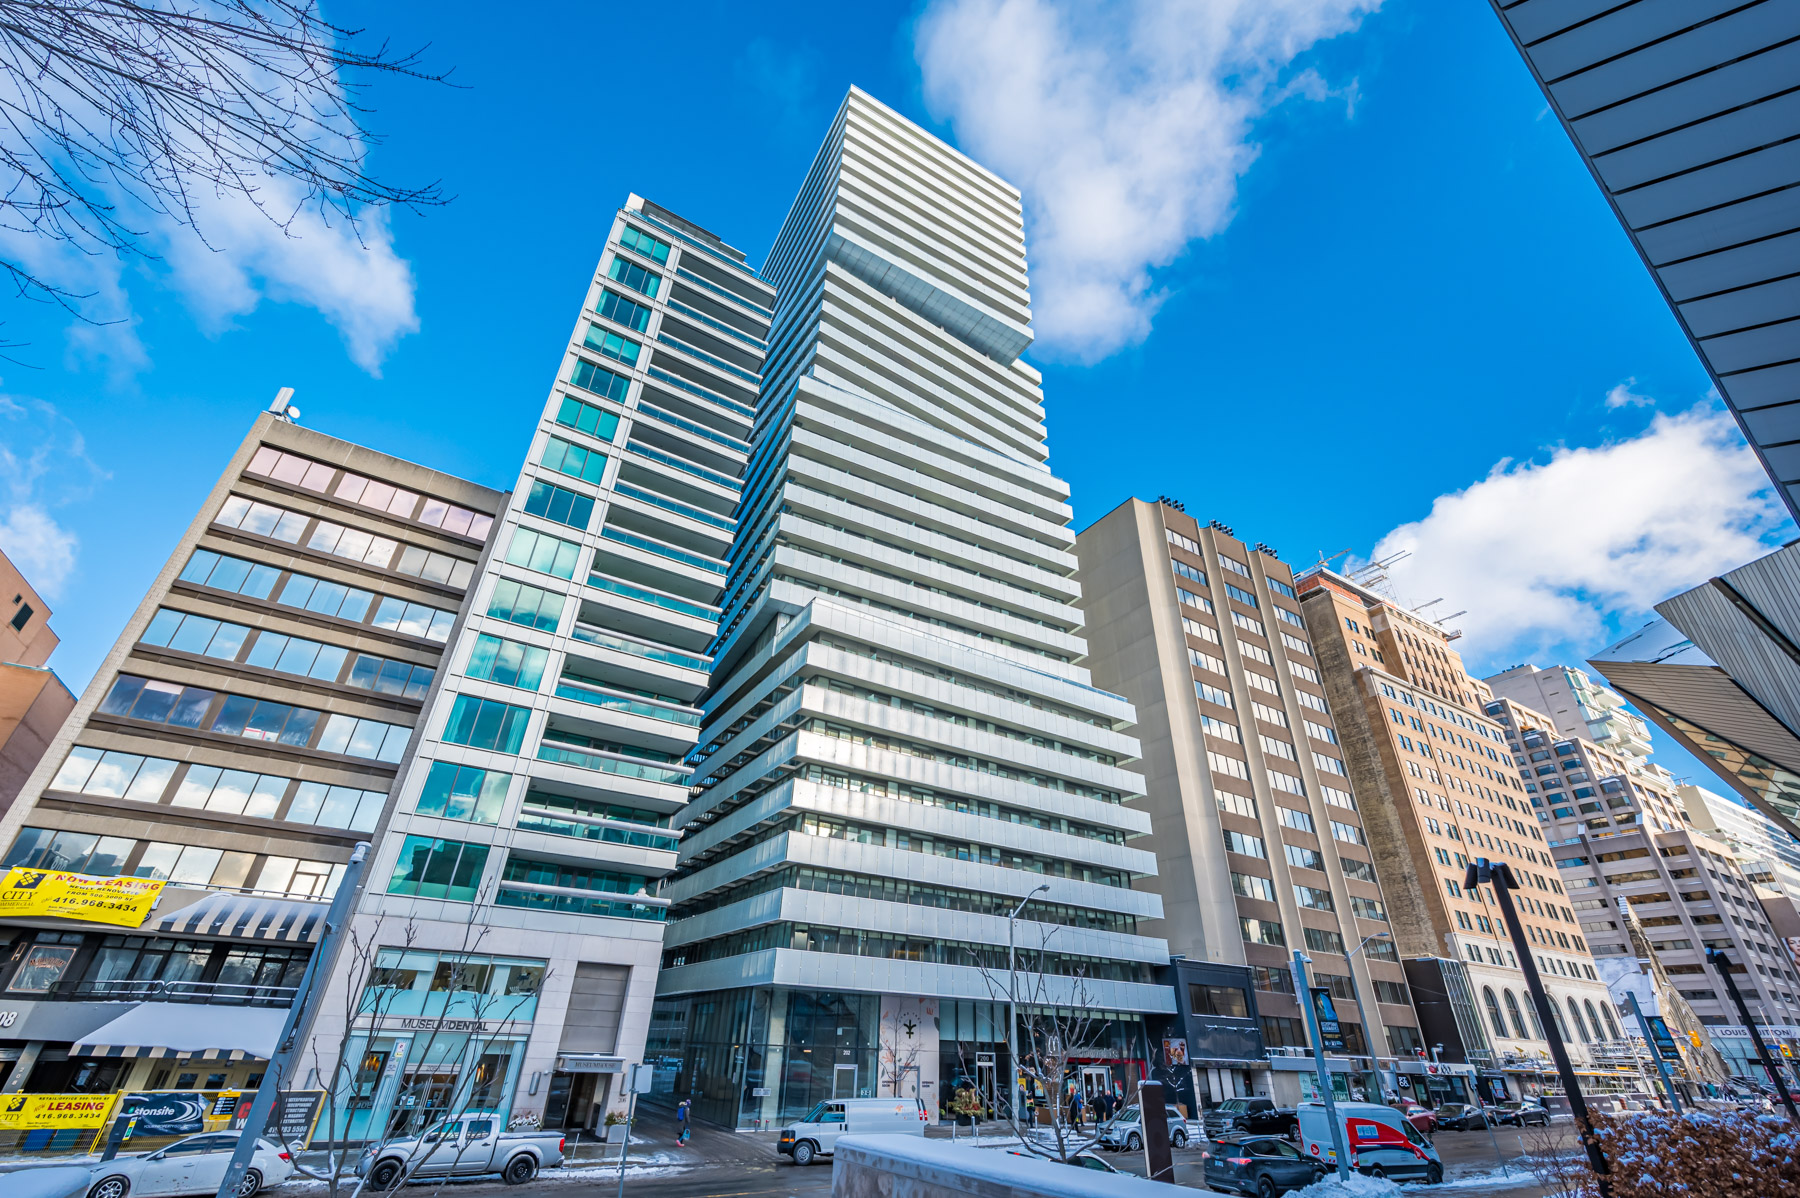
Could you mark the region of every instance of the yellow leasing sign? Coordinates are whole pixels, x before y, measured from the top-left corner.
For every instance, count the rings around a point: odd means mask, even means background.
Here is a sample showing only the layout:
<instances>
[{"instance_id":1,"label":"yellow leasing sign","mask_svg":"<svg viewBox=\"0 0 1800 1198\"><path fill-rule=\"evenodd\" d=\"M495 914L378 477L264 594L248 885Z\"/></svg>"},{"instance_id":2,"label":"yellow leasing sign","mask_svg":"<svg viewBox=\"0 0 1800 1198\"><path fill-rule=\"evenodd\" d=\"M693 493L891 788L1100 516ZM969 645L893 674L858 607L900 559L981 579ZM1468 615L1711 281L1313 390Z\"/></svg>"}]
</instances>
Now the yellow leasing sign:
<instances>
[{"instance_id":1,"label":"yellow leasing sign","mask_svg":"<svg viewBox=\"0 0 1800 1198\"><path fill-rule=\"evenodd\" d=\"M124 877L98 877L66 872L13 867L0 878L0 917L57 917L138 928L148 916L165 882L151 879Z\"/></svg>"},{"instance_id":2,"label":"yellow leasing sign","mask_svg":"<svg viewBox=\"0 0 1800 1198\"><path fill-rule=\"evenodd\" d=\"M0 1132L52 1129L76 1129L103 1126L119 1095L54 1094L46 1095L0 1094Z\"/></svg>"}]
</instances>

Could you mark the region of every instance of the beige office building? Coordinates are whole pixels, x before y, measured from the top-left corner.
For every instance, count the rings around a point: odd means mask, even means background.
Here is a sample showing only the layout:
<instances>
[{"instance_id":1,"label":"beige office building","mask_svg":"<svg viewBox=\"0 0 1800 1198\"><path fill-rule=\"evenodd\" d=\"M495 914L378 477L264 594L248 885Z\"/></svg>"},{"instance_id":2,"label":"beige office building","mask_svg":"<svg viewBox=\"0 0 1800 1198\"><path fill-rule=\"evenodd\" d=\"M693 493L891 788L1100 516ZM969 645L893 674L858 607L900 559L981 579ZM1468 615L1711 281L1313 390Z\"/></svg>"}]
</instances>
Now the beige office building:
<instances>
[{"instance_id":1,"label":"beige office building","mask_svg":"<svg viewBox=\"0 0 1800 1198\"><path fill-rule=\"evenodd\" d=\"M1346 1092L1392 1090L1395 1059L1411 1062L1422 1043L1365 833L1360 793L1353 790L1289 567L1266 548L1251 548L1218 523L1203 525L1171 504L1130 500L1077 536L1083 606L1090 632L1088 664L1096 684L1126 696L1136 708L1158 871L1136 884L1161 894L1164 918L1148 927L1168 941L1185 985L1176 987L1191 1022L1203 1022L1225 1044L1233 1015L1250 1015L1263 1060L1246 1061L1190 1043L1204 1103L1239 1094L1270 1094L1288 1104L1317 1090L1291 967L1296 948L1311 956L1312 984L1330 987L1345 1026L1347 1056L1332 1061ZM1248 1011L1234 995L1247 975Z\"/></svg>"},{"instance_id":2,"label":"beige office building","mask_svg":"<svg viewBox=\"0 0 1800 1198\"><path fill-rule=\"evenodd\" d=\"M1451 1067L1449 1079L1426 1078L1430 1092L1478 1085L1485 1098L1538 1093L1555 1084L1553 1066L1507 929L1491 893L1463 886L1468 864L1483 857L1508 864L1521 885L1514 898L1576 1071L1593 1090L1640 1090L1644 1083L1625 1045L1616 1014L1511 761L1502 727L1483 712L1489 689L1466 673L1450 633L1428 619L1350 578L1319 567L1297 583L1368 830L1422 1029Z\"/></svg>"},{"instance_id":3,"label":"beige office building","mask_svg":"<svg viewBox=\"0 0 1800 1198\"><path fill-rule=\"evenodd\" d=\"M5 814L75 703L75 698L46 663L60 640L49 624L51 613L48 604L4 553L0 553L0 817Z\"/></svg>"}]
</instances>

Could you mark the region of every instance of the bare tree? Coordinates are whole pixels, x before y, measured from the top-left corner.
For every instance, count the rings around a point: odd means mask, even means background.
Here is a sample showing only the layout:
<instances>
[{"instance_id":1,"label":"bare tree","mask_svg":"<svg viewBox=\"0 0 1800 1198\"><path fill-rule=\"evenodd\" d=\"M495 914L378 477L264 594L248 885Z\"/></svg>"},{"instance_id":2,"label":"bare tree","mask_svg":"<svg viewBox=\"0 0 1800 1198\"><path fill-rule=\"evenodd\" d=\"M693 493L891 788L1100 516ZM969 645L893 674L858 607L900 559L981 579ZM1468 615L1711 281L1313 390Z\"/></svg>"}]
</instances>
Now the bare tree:
<instances>
[{"instance_id":1,"label":"bare tree","mask_svg":"<svg viewBox=\"0 0 1800 1198\"><path fill-rule=\"evenodd\" d=\"M913 1076L917 1095L918 1062L923 1048L917 1012L908 1012L897 1002L890 1011L881 1015L878 1036L879 1050L878 1055L879 1085L887 1088L894 1097L904 1097L903 1088L909 1074Z\"/></svg>"},{"instance_id":2,"label":"bare tree","mask_svg":"<svg viewBox=\"0 0 1800 1198\"><path fill-rule=\"evenodd\" d=\"M344 979L342 1020L336 1037L322 1048L320 1037L310 1042L312 1072L325 1088L322 1131L330 1150L323 1171L299 1165L297 1150L306 1146L287 1142L277 1123L271 1131L295 1157L297 1172L324 1183L331 1198L347 1193L353 1198L371 1181L353 1176L358 1153L372 1145L378 1150L400 1138L415 1136L400 1172L384 1189L403 1185L443 1140L430 1134L469 1115L478 1092L475 1067L499 1037L487 1027L509 1021L542 990L547 970L529 991L494 994L487 973L475 960L489 927L475 923L484 893L470 907L457 948L436 950L441 976L433 979L432 992L445 994L445 1015L437 1018L411 1048L410 1065L430 1063L442 1035L461 1036L461 1031L445 1033L446 1020L471 1027L460 1051L465 1063L448 1093L433 1095L428 1071L401 1066L388 1104L379 1102L385 1070L397 1067L391 1059L372 1072L364 1069L366 1055L404 989L394 984L381 962L383 953L405 953L417 944L417 929L409 922L394 937L385 937L380 917L364 929L352 922L338 968ZM371 1117L382 1115L382 1123L366 1128L369 1138L352 1151L347 1140L354 1109L366 1097ZM466 1151L467 1139L455 1145L455 1161ZM400 1111L419 1111L420 1115L394 1116Z\"/></svg>"},{"instance_id":3,"label":"bare tree","mask_svg":"<svg viewBox=\"0 0 1800 1198\"><path fill-rule=\"evenodd\" d=\"M241 199L284 230L308 209L356 227L362 208L391 204L417 208L446 202L437 182L414 187L385 182L371 173L367 155L378 138L366 128L360 92L366 77L387 75L442 83L447 76L422 69L418 52L394 53L385 42L365 48L364 32L325 21L315 0L0 0L0 229L94 253L152 256L143 243L145 219L160 215L206 239L202 208L212 199ZM74 311L78 299L15 254L0 255L0 269L22 297L57 301Z\"/></svg>"}]
</instances>

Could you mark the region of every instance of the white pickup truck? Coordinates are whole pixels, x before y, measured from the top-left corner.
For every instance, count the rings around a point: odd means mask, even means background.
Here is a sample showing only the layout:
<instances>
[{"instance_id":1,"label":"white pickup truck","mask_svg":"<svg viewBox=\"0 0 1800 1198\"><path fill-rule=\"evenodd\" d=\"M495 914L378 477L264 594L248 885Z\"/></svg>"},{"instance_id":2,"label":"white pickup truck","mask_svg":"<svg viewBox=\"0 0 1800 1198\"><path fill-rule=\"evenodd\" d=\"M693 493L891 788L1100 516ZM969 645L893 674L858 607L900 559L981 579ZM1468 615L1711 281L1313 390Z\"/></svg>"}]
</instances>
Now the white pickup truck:
<instances>
[{"instance_id":1,"label":"white pickup truck","mask_svg":"<svg viewBox=\"0 0 1800 1198\"><path fill-rule=\"evenodd\" d=\"M410 1179L497 1174L509 1185L531 1181L541 1169L562 1166L565 1140L560 1132L502 1132L495 1118L469 1116L436 1125L422 1136L397 1139L366 1148L354 1168L357 1175L367 1178L369 1188L382 1192Z\"/></svg>"}]
</instances>

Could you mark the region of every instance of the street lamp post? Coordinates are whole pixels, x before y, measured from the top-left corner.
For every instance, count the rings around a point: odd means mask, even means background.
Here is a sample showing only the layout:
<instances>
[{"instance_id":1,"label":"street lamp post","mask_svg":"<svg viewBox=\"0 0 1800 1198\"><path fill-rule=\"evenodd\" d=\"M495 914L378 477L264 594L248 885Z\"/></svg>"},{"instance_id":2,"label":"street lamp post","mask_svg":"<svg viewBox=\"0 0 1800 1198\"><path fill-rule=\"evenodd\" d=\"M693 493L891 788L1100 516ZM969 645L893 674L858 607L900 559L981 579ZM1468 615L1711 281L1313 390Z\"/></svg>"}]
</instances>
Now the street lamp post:
<instances>
[{"instance_id":1,"label":"street lamp post","mask_svg":"<svg viewBox=\"0 0 1800 1198\"><path fill-rule=\"evenodd\" d=\"M1366 1048L1371 1061L1375 1066L1377 1085L1381 1085L1379 1066L1374 1047L1373 1034L1370 1028L1370 1010L1361 999L1354 972L1354 966L1351 960L1356 954L1362 952L1370 942L1380 939L1391 939L1391 933L1386 930L1380 930L1367 937L1346 955L1352 999L1357 1005Z\"/></svg>"},{"instance_id":2,"label":"street lamp post","mask_svg":"<svg viewBox=\"0 0 1800 1198\"><path fill-rule=\"evenodd\" d=\"M1543 1033L1563 1085L1592 1169L1600 1198L1612 1198L1609 1165L1599 1143L1586 1102L1573 1071L1566 1047L1557 1029L1555 1016L1511 894L1518 882L1506 862L1492 862L1484 857L1471 862L1465 874L1464 889L1472 891L1483 884L1491 887L1507 928Z\"/></svg>"},{"instance_id":3,"label":"street lamp post","mask_svg":"<svg viewBox=\"0 0 1800 1198\"><path fill-rule=\"evenodd\" d=\"M1731 974L1729 956L1722 950L1710 948L1706 950L1706 959L1720 975L1750 1037L1759 1059L1772 1083L1776 1088L1792 1120L1800 1126L1800 1114L1786 1084L1784 1075L1775 1068L1764 1041Z\"/></svg>"},{"instance_id":4,"label":"street lamp post","mask_svg":"<svg viewBox=\"0 0 1800 1198\"><path fill-rule=\"evenodd\" d=\"M1036 895L1049 891L1051 886L1042 883L1023 897L1009 916L1008 929L1008 958L1009 968L1008 987L1009 1009L1008 1013L1009 1087L1009 1118L1018 1127L1019 1096L1019 1064L1016 1040L1016 966L1015 923L1021 912Z\"/></svg>"}]
</instances>

